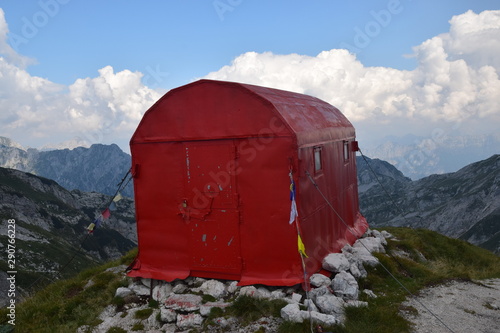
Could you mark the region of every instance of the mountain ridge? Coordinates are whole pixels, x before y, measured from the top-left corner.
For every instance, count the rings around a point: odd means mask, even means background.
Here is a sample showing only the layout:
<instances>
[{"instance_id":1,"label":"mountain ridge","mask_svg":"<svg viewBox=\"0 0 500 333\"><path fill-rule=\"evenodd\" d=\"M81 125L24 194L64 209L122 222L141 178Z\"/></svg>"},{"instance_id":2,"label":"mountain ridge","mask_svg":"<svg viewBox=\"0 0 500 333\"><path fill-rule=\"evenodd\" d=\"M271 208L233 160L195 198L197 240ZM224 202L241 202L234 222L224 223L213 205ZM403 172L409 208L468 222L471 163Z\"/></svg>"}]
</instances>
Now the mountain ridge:
<instances>
[{"instance_id":1,"label":"mountain ridge","mask_svg":"<svg viewBox=\"0 0 500 333\"><path fill-rule=\"evenodd\" d=\"M52 179L68 190L78 189L87 192L95 191L109 195L114 194L117 185L130 168L131 164L131 157L120 149L116 144L107 145L99 144L92 145L88 148L84 147L78 147L71 149L39 150L32 148L25 149L20 145L5 137L0 137L0 167L11 168ZM133 197L133 187L130 183L121 193L125 196Z\"/></svg>"},{"instance_id":2,"label":"mountain ridge","mask_svg":"<svg viewBox=\"0 0 500 333\"><path fill-rule=\"evenodd\" d=\"M490 250L496 253L500 252L500 244L498 240L500 228L500 155L494 155L487 159L473 163L455 172L439 175L433 175L414 181L404 181L400 177L382 178L381 184L373 184L365 190L361 186L360 197L360 209L372 226L405 226L415 228L424 228L436 231L450 237L461 238L477 245L483 245ZM380 164L376 161L369 160L373 164ZM390 193L389 199L386 191Z\"/></svg>"}]
</instances>

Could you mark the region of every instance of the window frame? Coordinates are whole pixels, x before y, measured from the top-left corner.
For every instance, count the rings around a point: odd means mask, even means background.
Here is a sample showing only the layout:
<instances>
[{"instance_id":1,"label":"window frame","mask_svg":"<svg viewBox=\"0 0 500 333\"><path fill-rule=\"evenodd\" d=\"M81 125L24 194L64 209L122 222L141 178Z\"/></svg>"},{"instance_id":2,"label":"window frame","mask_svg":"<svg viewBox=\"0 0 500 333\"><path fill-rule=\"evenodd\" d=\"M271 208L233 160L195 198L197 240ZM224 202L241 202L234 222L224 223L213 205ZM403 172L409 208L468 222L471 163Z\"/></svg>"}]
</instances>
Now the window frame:
<instances>
[{"instance_id":1,"label":"window frame","mask_svg":"<svg viewBox=\"0 0 500 333\"><path fill-rule=\"evenodd\" d=\"M322 174L324 169L323 146L314 146L313 149L313 159L314 173L315 175Z\"/></svg>"}]
</instances>

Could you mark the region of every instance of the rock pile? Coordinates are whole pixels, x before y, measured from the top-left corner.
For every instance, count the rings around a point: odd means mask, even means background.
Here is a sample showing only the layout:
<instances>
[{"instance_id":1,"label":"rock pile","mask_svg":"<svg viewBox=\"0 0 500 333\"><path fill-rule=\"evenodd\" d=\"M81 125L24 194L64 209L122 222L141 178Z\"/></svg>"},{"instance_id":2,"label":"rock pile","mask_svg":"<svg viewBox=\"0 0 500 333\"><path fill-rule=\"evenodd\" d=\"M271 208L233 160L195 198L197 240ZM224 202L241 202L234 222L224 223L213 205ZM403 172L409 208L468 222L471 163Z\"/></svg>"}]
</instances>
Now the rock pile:
<instances>
[{"instance_id":1,"label":"rock pile","mask_svg":"<svg viewBox=\"0 0 500 333\"><path fill-rule=\"evenodd\" d=\"M386 238L392 237L388 232L368 231L362 238L357 240L353 246L346 245L340 253L329 254L323 261L323 268L332 273L333 279L322 274L313 274L310 278L311 290L306 294L299 286L282 288L258 286L237 287L237 281L223 281L189 277L185 280L177 280L171 283L148 279L139 279L132 282L126 287L121 287L116 290L116 298L123 299L123 306L110 305L99 315L102 322L92 331L105 332L112 327L119 327L128 331L133 328L151 332L181 332L200 327L214 308L223 309L231 305L231 301L244 294L258 299L283 300L288 304L281 309L281 318L267 318L259 320L262 324L256 327L277 325L282 320L301 322L308 319L325 326L341 323L344 319L344 308L350 306L366 306L367 303L358 300L360 292L356 278L366 277L365 265L377 265L378 259L371 254L375 252L385 252ZM211 320L210 331L233 330L245 332L236 318L228 318L221 316ZM151 298L159 304L159 308L152 308L140 301ZM370 297L376 297L371 290L361 290ZM81 327L79 332L86 332L89 327Z\"/></svg>"}]
</instances>

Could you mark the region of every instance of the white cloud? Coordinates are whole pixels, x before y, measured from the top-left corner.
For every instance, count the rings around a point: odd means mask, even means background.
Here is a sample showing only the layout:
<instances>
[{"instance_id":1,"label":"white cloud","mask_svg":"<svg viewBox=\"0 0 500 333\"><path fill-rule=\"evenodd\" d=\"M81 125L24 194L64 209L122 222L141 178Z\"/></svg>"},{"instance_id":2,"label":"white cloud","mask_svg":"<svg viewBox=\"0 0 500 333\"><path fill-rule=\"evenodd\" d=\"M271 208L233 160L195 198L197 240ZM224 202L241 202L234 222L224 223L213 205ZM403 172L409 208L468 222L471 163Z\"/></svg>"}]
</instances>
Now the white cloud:
<instances>
[{"instance_id":1,"label":"white cloud","mask_svg":"<svg viewBox=\"0 0 500 333\"><path fill-rule=\"evenodd\" d=\"M160 97L159 93L141 84L142 73L125 70L115 73L111 65L98 70L98 77L79 79L69 86L60 85L39 77L32 76L24 69L31 61L16 53L7 43L8 27L1 9L0 10L0 61L0 134L14 139L25 145L37 147L44 145L53 145L63 141L94 143L121 143L121 147L126 150L130 138L145 111Z\"/></svg>"},{"instance_id":2,"label":"white cloud","mask_svg":"<svg viewBox=\"0 0 500 333\"><path fill-rule=\"evenodd\" d=\"M34 60L24 56L18 54L8 43L8 35L9 31L7 23L5 19L4 11L0 7L0 52L9 62L14 64L24 69L26 66L35 62Z\"/></svg>"},{"instance_id":3,"label":"white cloud","mask_svg":"<svg viewBox=\"0 0 500 333\"><path fill-rule=\"evenodd\" d=\"M485 124L500 120L499 96L500 86L499 74L500 56L500 11L486 11L479 14L469 11L450 20L450 32L430 39L415 47L414 52L418 66L411 71L379 67L366 67L347 51L335 49L322 52L315 57L294 54L280 55L250 52L240 55L229 65L209 74L205 78L235 81L273 87L316 96L338 107L351 121L362 125L372 132L379 126L394 124L396 133L406 121L406 131L420 125L424 130L441 123L460 123L480 119Z\"/></svg>"},{"instance_id":4,"label":"white cloud","mask_svg":"<svg viewBox=\"0 0 500 333\"><path fill-rule=\"evenodd\" d=\"M430 39L413 48L418 67L411 71L380 67L366 67L346 50L335 49L322 52L315 57L296 54L282 55L250 52L240 55L229 65L207 75L206 78L244 82L294 91L316 96L338 107L358 128L371 135L403 134L420 130L431 130L440 124L468 124L461 129L473 126L495 128L500 120L499 98L500 84L500 11L488 11L477 14L470 11L450 19L450 31ZM7 43L8 26L0 8L0 135L10 137L26 145L38 147L73 139L90 143L119 143L124 148L146 109L159 98L160 93L142 84L143 73L126 70L115 72L111 65L100 69L95 77L81 78L69 86L59 85L43 78L32 76L25 69L31 60L16 53Z\"/></svg>"}]
</instances>

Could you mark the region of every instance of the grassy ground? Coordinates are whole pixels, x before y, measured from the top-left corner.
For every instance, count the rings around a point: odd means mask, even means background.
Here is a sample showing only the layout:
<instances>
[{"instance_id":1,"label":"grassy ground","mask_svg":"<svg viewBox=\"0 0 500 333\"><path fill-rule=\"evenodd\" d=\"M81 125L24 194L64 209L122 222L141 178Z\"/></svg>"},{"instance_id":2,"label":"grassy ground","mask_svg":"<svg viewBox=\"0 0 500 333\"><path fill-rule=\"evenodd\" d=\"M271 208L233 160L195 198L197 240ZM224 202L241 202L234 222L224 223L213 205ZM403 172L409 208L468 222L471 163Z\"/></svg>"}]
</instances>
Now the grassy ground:
<instances>
[{"instance_id":1,"label":"grassy ground","mask_svg":"<svg viewBox=\"0 0 500 333\"><path fill-rule=\"evenodd\" d=\"M500 258L492 253L462 241L448 238L431 231L405 228L383 228L396 236L397 240L390 240L387 248L389 254L376 254L380 261L410 292L417 293L422 288L453 279L470 280L490 278L500 278ZM23 303L16 305L16 332L75 332L80 325L99 325L98 314L109 304L114 304L113 299L116 288L126 283L121 276L104 271L110 267L130 263L136 254L132 252L120 260L88 270L71 279L55 282ZM368 308L346 308L346 319L345 326L325 327L325 331L340 333L377 332L392 333L404 333L410 331L410 324L399 315L401 304L409 294L380 265L368 269L368 277L359 281L360 289L370 289L380 297L370 300L363 294L360 299L369 302ZM249 298L242 298L231 307L213 315L237 317L240 322L250 323L265 315L279 316L279 309L285 304L278 304L274 301L266 303ZM284 322L279 332L310 332L309 323L297 324ZM0 310L0 330L8 328L5 310ZM89 280L93 281L94 285L84 288Z\"/></svg>"}]
</instances>

